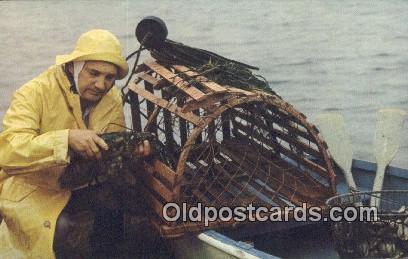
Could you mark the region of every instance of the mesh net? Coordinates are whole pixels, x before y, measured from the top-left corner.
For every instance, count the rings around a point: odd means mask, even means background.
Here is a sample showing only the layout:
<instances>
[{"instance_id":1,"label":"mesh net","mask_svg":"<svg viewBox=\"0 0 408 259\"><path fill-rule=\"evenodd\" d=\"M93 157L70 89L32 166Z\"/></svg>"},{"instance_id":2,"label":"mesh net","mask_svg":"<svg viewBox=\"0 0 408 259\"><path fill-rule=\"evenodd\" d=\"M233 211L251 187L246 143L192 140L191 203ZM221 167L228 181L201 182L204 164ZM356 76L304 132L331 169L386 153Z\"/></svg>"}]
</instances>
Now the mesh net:
<instances>
[{"instance_id":1,"label":"mesh net","mask_svg":"<svg viewBox=\"0 0 408 259\"><path fill-rule=\"evenodd\" d=\"M358 204L368 206L371 199L375 198L380 201L379 206L376 213L355 209L359 212L356 219L352 221L348 221L344 220L332 223L333 236L336 244L336 248L342 258L406 258L408 255L408 211L406 207L406 201L408 197L408 190L388 190L390 191L372 192L362 192L337 196L328 200L327 203L330 207L336 206L353 208Z\"/></svg>"}]
</instances>

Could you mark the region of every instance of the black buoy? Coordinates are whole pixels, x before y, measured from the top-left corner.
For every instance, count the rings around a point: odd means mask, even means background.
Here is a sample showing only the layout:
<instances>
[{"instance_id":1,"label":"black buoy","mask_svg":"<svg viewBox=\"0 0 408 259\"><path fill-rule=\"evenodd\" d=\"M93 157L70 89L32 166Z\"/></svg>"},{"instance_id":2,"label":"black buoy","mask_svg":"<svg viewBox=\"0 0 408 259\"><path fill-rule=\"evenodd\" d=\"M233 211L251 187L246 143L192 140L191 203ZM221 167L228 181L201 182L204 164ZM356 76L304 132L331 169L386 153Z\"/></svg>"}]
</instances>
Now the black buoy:
<instances>
[{"instance_id":1,"label":"black buoy","mask_svg":"<svg viewBox=\"0 0 408 259\"><path fill-rule=\"evenodd\" d=\"M163 44L166 39L168 32L166 25L163 20L155 16L147 16L140 21L137 26L135 31L135 35L140 44L144 46L149 49L152 48L159 49Z\"/></svg>"}]
</instances>

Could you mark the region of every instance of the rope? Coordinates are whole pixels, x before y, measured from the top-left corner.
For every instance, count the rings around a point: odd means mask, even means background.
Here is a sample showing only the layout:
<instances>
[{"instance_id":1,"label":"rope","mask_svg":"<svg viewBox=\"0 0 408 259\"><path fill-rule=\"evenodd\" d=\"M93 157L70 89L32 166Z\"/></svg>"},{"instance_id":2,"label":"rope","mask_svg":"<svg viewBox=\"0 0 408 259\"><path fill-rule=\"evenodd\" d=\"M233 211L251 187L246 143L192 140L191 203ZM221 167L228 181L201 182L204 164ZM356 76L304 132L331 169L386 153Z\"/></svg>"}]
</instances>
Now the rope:
<instances>
[{"instance_id":1,"label":"rope","mask_svg":"<svg viewBox=\"0 0 408 259\"><path fill-rule=\"evenodd\" d=\"M253 74L251 70L258 70L259 68L226 58L212 52L206 50L195 48L176 42L170 40L166 40L160 49L149 49L152 56L154 58L164 65L169 65L180 64L191 68L201 75L205 75L209 79L219 84L237 87L246 90L259 90L274 94L275 93L270 87L266 79L261 76Z\"/></svg>"}]
</instances>

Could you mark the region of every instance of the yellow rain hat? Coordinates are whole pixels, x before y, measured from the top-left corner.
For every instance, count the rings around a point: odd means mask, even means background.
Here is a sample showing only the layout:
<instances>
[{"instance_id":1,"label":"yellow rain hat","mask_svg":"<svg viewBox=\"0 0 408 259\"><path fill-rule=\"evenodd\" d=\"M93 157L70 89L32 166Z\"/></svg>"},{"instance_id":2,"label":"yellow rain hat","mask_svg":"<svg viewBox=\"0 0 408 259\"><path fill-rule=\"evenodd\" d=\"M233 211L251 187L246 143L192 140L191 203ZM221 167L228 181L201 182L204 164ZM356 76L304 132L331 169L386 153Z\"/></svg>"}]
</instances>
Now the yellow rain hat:
<instances>
[{"instance_id":1,"label":"yellow rain hat","mask_svg":"<svg viewBox=\"0 0 408 259\"><path fill-rule=\"evenodd\" d=\"M56 65L60 65L72 61L85 61L89 60L100 61L104 61L109 62L114 64L118 67L119 71L118 79L124 78L127 74L129 70L128 64L125 59L122 55L121 49L121 45L118 39L110 32L106 30L99 29L95 29L82 34L79 38L76 44L75 48L73 52L67 55L60 55L56 56Z\"/></svg>"}]
</instances>

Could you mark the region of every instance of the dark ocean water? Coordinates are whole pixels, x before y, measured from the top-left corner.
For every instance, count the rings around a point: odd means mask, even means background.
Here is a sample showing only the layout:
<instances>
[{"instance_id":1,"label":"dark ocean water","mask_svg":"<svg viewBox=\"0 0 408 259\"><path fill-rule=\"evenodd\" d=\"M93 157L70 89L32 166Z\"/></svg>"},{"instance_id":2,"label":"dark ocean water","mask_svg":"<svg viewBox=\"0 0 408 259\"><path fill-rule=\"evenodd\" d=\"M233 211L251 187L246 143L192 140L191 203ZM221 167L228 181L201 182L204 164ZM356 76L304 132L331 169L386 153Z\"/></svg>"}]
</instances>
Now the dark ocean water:
<instances>
[{"instance_id":1,"label":"dark ocean water","mask_svg":"<svg viewBox=\"0 0 408 259\"><path fill-rule=\"evenodd\" d=\"M375 126L375 113L378 108L395 107L408 110L408 2L403 0L389 1L324 1L184 1L27 1L0 2L0 62L1 74L0 117L2 118L9 104L13 91L54 63L56 55L70 52L80 34L92 28L104 28L110 30L120 38L127 55L139 46L134 36L135 25L146 15L155 15L166 21L169 31L169 38L190 45L210 50L225 56L260 67L259 73L266 77L275 91L313 121L317 113L327 111L339 111L345 116L348 130L352 136L355 157L373 161L372 148ZM401 148L392 164L408 168L408 123L405 123Z\"/></svg>"}]
</instances>

